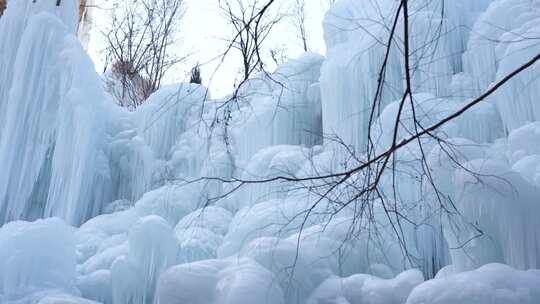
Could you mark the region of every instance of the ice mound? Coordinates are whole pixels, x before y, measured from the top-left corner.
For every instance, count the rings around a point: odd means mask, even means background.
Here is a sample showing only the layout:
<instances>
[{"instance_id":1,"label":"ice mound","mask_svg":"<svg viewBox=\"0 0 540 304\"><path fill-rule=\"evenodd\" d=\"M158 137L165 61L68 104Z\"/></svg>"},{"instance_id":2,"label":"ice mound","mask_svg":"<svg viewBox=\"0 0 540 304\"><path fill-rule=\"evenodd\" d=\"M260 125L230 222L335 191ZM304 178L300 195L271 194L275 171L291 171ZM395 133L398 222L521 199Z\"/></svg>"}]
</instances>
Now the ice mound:
<instances>
[{"instance_id":1,"label":"ice mound","mask_svg":"<svg viewBox=\"0 0 540 304\"><path fill-rule=\"evenodd\" d=\"M240 250L243 246L248 244L250 241L263 236L272 236L287 237L296 232L302 224L304 218L298 215L307 208L308 202L275 199L263 202L250 207L246 207L238 211L231 222L229 231L224 238L223 243L218 252L219 257L226 257L234 254Z\"/></svg>"},{"instance_id":2,"label":"ice mound","mask_svg":"<svg viewBox=\"0 0 540 304\"><path fill-rule=\"evenodd\" d=\"M201 189L197 183L192 183L194 184L180 185L170 184L146 193L135 205L135 209L139 216L154 215L158 215L167 220L171 226L175 226L181 218L193 211L205 205L200 196Z\"/></svg>"},{"instance_id":3,"label":"ice mound","mask_svg":"<svg viewBox=\"0 0 540 304\"><path fill-rule=\"evenodd\" d=\"M87 275L80 275L77 281L77 285L82 295L86 299L91 299L96 301L100 303L112 303L112 289L111 272L105 269L101 269Z\"/></svg>"},{"instance_id":4,"label":"ice mound","mask_svg":"<svg viewBox=\"0 0 540 304\"><path fill-rule=\"evenodd\" d=\"M179 262L182 263L192 262L205 259L215 259L217 256L217 252L223 241L223 237L227 232L232 218L232 214L224 208L213 206L209 206L197 210L189 214L182 218L175 228L176 237L180 245L180 251Z\"/></svg>"},{"instance_id":5,"label":"ice mound","mask_svg":"<svg viewBox=\"0 0 540 304\"><path fill-rule=\"evenodd\" d=\"M319 262L315 262L311 263L299 254L296 241L285 239L285 240L274 237L262 237L254 240L244 247L239 254L240 256L252 259L274 274L277 282L285 294L286 303L293 303L298 302L303 303L315 288L327 276L330 271L325 263Z\"/></svg>"},{"instance_id":6,"label":"ice mound","mask_svg":"<svg viewBox=\"0 0 540 304\"><path fill-rule=\"evenodd\" d=\"M346 278L332 277L323 282L315 291L306 303L311 304L337 303L362 304L376 304L380 303L389 304L397 304L404 303L411 292L415 287L423 282L422 274L417 270L410 270L400 274L392 279L382 279L366 274L357 274Z\"/></svg>"},{"instance_id":7,"label":"ice mound","mask_svg":"<svg viewBox=\"0 0 540 304\"><path fill-rule=\"evenodd\" d=\"M158 303L163 304L185 303L202 304L232 304L255 303L279 304L284 303L283 292L276 283L272 274L256 263L248 259L230 259L228 260L208 260L175 266L171 268L161 276L158 288Z\"/></svg>"},{"instance_id":8,"label":"ice mound","mask_svg":"<svg viewBox=\"0 0 540 304\"><path fill-rule=\"evenodd\" d=\"M180 252L178 262L181 263L186 263L208 259L215 259L219 248L223 241L223 236L216 233L208 229L197 227L186 228L176 229L176 235L180 248Z\"/></svg>"},{"instance_id":9,"label":"ice mound","mask_svg":"<svg viewBox=\"0 0 540 304\"><path fill-rule=\"evenodd\" d=\"M33 302L24 299L33 294L50 290L77 295L75 266L76 268L75 242L74 231L61 220L56 218L51 218L30 223L19 221L9 223L0 228L0 302L29 303Z\"/></svg>"},{"instance_id":10,"label":"ice mound","mask_svg":"<svg viewBox=\"0 0 540 304\"><path fill-rule=\"evenodd\" d=\"M459 304L463 303L488 304L509 304L513 303L528 304L538 303L540 300L540 293L538 289L540 285L540 270L535 270L521 271L515 270L508 266L500 264L488 264L476 270L457 274L424 282L413 290L406 303L409 304Z\"/></svg>"}]
</instances>

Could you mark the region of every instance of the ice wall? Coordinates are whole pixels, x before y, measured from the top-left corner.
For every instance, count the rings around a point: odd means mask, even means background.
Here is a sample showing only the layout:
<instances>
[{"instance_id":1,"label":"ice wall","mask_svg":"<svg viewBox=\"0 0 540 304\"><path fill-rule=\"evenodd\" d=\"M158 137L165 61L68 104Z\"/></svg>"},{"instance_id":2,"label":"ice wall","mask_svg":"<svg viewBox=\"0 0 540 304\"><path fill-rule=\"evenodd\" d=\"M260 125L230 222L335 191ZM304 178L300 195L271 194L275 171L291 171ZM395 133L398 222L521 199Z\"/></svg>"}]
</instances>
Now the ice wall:
<instances>
[{"instance_id":1,"label":"ice wall","mask_svg":"<svg viewBox=\"0 0 540 304\"><path fill-rule=\"evenodd\" d=\"M453 264L464 269L473 269L487 263L492 262L506 263L520 269L540 268L540 228L533 218L540 210L536 199L539 194L538 189L525 181L518 173L503 165L494 161L476 160L465 164L464 169L456 172L455 181L459 190L457 199L458 207L465 216L464 221L475 224L487 237L475 238L474 229L470 229L469 233L458 234L456 238L448 231L449 239L452 247L464 246L464 251L453 251ZM477 180L482 179L484 186L478 186ZM467 253L477 257L473 259L466 258ZM485 177L474 177L476 175L468 172L474 172ZM469 243L465 244L467 238L472 239Z\"/></svg>"},{"instance_id":2,"label":"ice wall","mask_svg":"<svg viewBox=\"0 0 540 304\"><path fill-rule=\"evenodd\" d=\"M337 136L360 151L365 151L369 126L373 103L376 95L382 65L385 60L390 31L399 2L393 1L379 1L371 3L361 3L361 1L349 0L337 2L326 15L324 22L325 38L327 49L327 57L321 70L321 86L324 134ZM478 14L484 10L491 1L428 1L420 0L410 2L410 55L413 83L413 91L417 93L430 93L438 97L462 98L462 92L453 92L451 84L455 75L459 75L463 68L462 57L471 27ZM401 18L398 22L391 48L388 55L380 99L374 110L375 119L386 105L400 98L404 87L404 59L401 50L403 46L403 23Z\"/></svg>"},{"instance_id":3,"label":"ice wall","mask_svg":"<svg viewBox=\"0 0 540 304\"><path fill-rule=\"evenodd\" d=\"M73 224L79 224L83 219L97 215L109 192L104 188L108 184L100 138L103 134L101 117L97 114L103 107L104 98L92 64L73 36L76 26L73 15L78 9L73 1L56 8L52 0L23 5L22 1L7 9L3 32L21 33L20 41L5 42L17 50L14 61L2 61L12 65L6 72L12 71L8 95L2 101L5 117L0 144L0 158L6 165L6 173L0 180L1 213L3 222L22 218L31 219L54 215L61 216ZM11 15L27 18L27 22L9 23ZM12 36L8 35L1 38L8 40Z\"/></svg>"},{"instance_id":4,"label":"ice wall","mask_svg":"<svg viewBox=\"0 0 540 304\"><path fill-rule=\"evenodd\" d=\"M526 43L519 38L521 34L515 31L529 21L533 21L538 18L537 1L526 1L495 1L487 8L485 12L478 17L470 34L470 39L466 45L467 49L463 56L464 68L464 72L472 76L471 81L473 82L476 95L486 89L496 78L500 62L505 56L506 49L512 45ZM509 15L514 16L513 18L504 18ZM531 27L525 27L521 30L526 30Z\"/></svg>"},{"instance_id":5,"label":"ice wall","mask_svg":"<svg viewBox=\"0 0 540 304\"><path fill-rule=\"evenodd\" d=\"M540 50L540 46L529 39L518 38L521 37L537 37L540 32L540 28L537 23L540 19L539 7L540 9L540 2L537 1L521 4L530 7L522 12L516 12L516 20L522 22L514 29L506 33L500 37L501 42L496 49L497 57L501 59L498 64L498 68L495 78L497 82L535 56ZM540 108L537 101L537 89L540 84L536 76L540 70L537 63L513 79L512 85L503 87L501 91L494 97L494 101L498 108L505 126L508 130L512 130L531 122L540 120Z\"/></svg>"},{"instance_id":6,"label":"ice wall","mask_svg":"<svg viewBox=\"0 0 540 304\"><path fill-rule=\"evenodd\" d=\"M195 84L182 83L182 84L165 87L161 89L150 97L148 101L139 108L136 114L140 116L140 120L139 133L143 135L144 140L152 151L157 159L169 159L171 151L179 136L190 129L198 129L198 125L197 116L201 117L205 99L210 99L209 91L202 86Z\"/></svg>"},{"instance_id":7,"label":"ice wall","mask_svg":"<svg viewBox=\"0 0 540 304\"><path fill-rule=\"evenodd\" d=\"M117 199L125 199L133 202L140 198L143 194L162 185L169 179L188 176L193 177L199 175L207 150L206 134L207 128L203 119L205 100L209 98L209 91L202 86L184 83L164 87L151 95L146 103L133 112L118 108L112 110L107 132L111 138L108 142L108 160L111 167L112 182L114 190L113 197ZM189 152L196 155L189 156Z\"/></svg>"},{"instance_id":8,"label":"ice wall","mask_svg":"<svg viewBox=\"0 0 540 304\"><path fill-rule=\"evenodd\" d=\"M106 118L103 114L106 109L105 103L106 99L101 89L101 84L95 74L92 63L87 56L76 39L72 37L66 40L61 59L66 68L61 75L60 91L66 91L65 96L60 96L59 114L56 123L56 137L51 163L52 170L45 216L60 216L72 224L78 225L86 220L99 214L111 199L111 182L110 171L106 155L104 138Z\"/></svg>"},{"instance_id":9,"label":"ice wall","mask_svg":"<svg viewBox=\"0 0 540 304\"><path fill-rule=\"evenodd\" d=\"M4 34L0 38L0 53L3 59L0 63L0 79L3 85L0 88L0 110L1 115L5 115L7 100L14 77L15 62L24 30L30 18L35 15L42 12L48 12L53 14L64 20L67 27L66 31L74 32L77 20L73 17L73 12L78 5L78 1L71 1L60 8L56 8L54 0L44 0L32 3L29 1L11 1L0 22L0 30ZM2 135L2 129L5 116L0 116L0 138Z\"/></svg>"},{"instance_id":10,"label":"ice wall","mask_svg":"<svg viewBox=\"0 0 540 304\"><path fill-rule=\"evenodd\" d=\"M378 42L384 40L387 33L382 24L373 20L368 16L379 15L386 21L392 18L391 13L395 7L395 1L381 1L380 4L368 3L360 6L358 1L338 1L327 14L324 21L325 37L327 48L327 57L321 69L321 88L323 119L323 132L327 135L336 135L343 141L349 143L357 149L362 150L367 142L367 130L370 114L370 105L374 99L377 83L377 75L384 60L385 46ZM399 56L398 52L391 52L388 62L389 68L386 79L388 89L383 92L382 101L382 108L391 101L397 99L402 87L401 69Z\"/></svg>"},{"instance_id":11,"label":"ice wall","mask_svg":"<svg viewBox=\"0 0 540 304\"><path fill-rule=\"evenodd\" d=\"M321 143L321 130L322 132L320 97L318 91L319 70L324 58L316 54L306 53L296 59L291 60L280 67L273 73L269 75L263 75L248 82L244 87L240 88L239 97L240 109L232 114L231 130L232 136L232 141L238 155L237 160L241 168L260 149L270 146L284 144L313 146Z\"/></svg>"}]
</instances>

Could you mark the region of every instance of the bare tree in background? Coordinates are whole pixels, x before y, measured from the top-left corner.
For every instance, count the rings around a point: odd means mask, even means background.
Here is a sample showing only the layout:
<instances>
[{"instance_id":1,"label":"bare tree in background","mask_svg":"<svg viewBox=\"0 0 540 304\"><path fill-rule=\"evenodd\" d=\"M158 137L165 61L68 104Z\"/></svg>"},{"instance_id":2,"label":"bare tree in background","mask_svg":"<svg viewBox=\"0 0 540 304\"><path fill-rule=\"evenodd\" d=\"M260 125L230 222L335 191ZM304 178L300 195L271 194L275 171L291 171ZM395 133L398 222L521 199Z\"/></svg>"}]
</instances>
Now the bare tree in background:
<instances>
[{"instance_id":1,"label":"bare tree in background","mask_svg":"<svg viewBox=\"0 0 540 304\"><path fill-rule=\"evenodd\" d=\"M271 76L266 70L265 62L263 59L264 52L268 51L271 58L278 59L274 49L266 47L266 43L276 26L287 16L285 14L277 13L270 11L277 0L218 0L220 10L222 15L231 27L231 37L227 39L227 46L224 52L220 56L223 62L225 58L236 52L241 55L242 65L242 79L237 83L235 83L235 89L231 96L215 109L214 119L210 125L212 130L219 126L223 128L222 137L228 149L229 147L229 127L233 105L237 104L245 96L240 96L241 89L255 73L262 72L264 75Z\"/></svg>"},{"instance_id":2,"label":"bare tree in background","mask_svg":"<svg viewBox=\"0 0 540 304\"><path fill-rule=\"evenodd\" d=\"M309 51L307 34L306 27L306 7L305 0L295 0L294 7L293 17L294 24L297 30L297 36L300 40L304 51Z\"/></svg>"},{"instance_id":3,"label":"bare tree in background","mask_svg":"<svg viewBox=\"0 0 540 304\"><path fill-rule=\"evenodd\" d=\"M220 6L222 14L230 24L233 30L229 44L224 56L229 54L231 50L236 50L242 56L242 82L246 81L256 72L263 71L265 67L264 62L261 58L265 43L274 28L285 16L277 13L273 15L268 12L270 6L266 3L260 0L247 1L237 0L220 0Z\"/></svg>"},{"instance_id":4,"label":"bare tree in background","mask_svg":"<svg viewBox=\"0 0 540 304\"><path fill-rule=\"evenodd\" d=\"M111 19L109 25L103 32L106 44L105 54L107 67L111 67L108 85L110 90L122 106L134 109L141 104L154 92L160 88L163 79L169 70L185 58L176 55L177 50L173 51L171 47L177 42L177 35L180 29L180 22L184 13L184 0L145 0L131 1L121 0L116 2L111 14Z\"/></svg>"},{"instance_id":5,"label":"bare tree in background","mask_svg":"<svg viewBox=\"0 0 540 304\"><path fill-rule=\"evenodd\" d=\"M286 62L287 58L288 58L286 54L286 49L283 47L278 47L270 49L269 53L272 60L275 64L277 66L278 66Z\"/></svg>"}]
</instances>

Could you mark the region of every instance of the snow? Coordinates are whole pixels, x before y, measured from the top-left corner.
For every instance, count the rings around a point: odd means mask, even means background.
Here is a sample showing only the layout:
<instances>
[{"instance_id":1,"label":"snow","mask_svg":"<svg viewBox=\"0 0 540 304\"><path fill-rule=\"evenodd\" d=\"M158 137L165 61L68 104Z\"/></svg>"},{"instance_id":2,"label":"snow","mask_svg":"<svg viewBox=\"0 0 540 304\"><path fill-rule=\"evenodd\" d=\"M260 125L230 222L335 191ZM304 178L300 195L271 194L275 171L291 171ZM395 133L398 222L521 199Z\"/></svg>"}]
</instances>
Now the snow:
<instances>
[{"instance_id":1,"label":"snow","mask_svg":"<svg viewBox=\"0 0 540 304\"><path fill-rule=\"evenodd\" d=\"M388 61L381 101L368 125L390 23L398 1L338 0L324 19L327 55L306 53L281 65L274 73L257 75L238 90L237 100L212 100L207 87L183 83L164 86L133 112L116 106L76 35L78 1L65 1L57 8L54 0L12 1L0 22L0 289L0 304L116 304L177 303L368 304L539 303L540 278L540 203L540 121L538 67L533 66L455 120L433 133L439 140L421 137L419 143L402 149L393 159L402 169L381 175L380 189L397 197L387 199L402 208L401 238L397 237L382 201L374 200L369 207L369 223L356 219L361 202L342 207L330 197L321 198L315 192L321 185L307 179L298 184L285 179L343 171L362 162L369 132L373 135L375 152L383 152L392 144L395 119L399 110L403 85L402 25L398 25ZM538 36L539 0L422 1L411 0L411 65L422 67L414 74L412 101L404 104L397 141L408 138L415 127L427 127L452 114L539 51L537 39L519 39ZM419 176L426 165L437 188ZM335 188L339 195L348 196L345 185ZM438 44L425 45L443 32ZM364 173L355 173L350 180L361 179ZM355 151L360 157L350 157L348 151ZM393 188L393 177L400 183Z\"/></svg>"}]
</instances>

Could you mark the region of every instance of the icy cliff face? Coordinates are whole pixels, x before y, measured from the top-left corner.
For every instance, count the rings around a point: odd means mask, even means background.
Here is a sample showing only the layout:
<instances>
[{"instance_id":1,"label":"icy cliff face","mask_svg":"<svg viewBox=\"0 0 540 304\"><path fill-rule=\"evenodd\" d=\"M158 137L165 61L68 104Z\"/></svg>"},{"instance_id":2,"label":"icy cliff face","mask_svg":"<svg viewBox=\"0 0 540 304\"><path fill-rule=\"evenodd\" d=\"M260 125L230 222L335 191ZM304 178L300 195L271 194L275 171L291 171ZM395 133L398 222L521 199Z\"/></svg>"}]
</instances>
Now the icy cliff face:
<instances>
[{"instance_id":1,"label":"icy cliff face","mask_svg":"<svg viewBox=\"0 0 540 304\"><path fill-rule=\"evenodd\" d=\"M15 56L3 62L6 67L2 74L7 92L1 102L5 115L2 126L0 143L1 161L6 165L0 188L2 222L22 218L31 219L55 215L62 217L72 224L77 224L88 218L97 215L104 198L94 191L109 183L101 170L103 159L101 150L102 146L103 123L100 116L105 99L100 90L100 84L94 76L92 64L73 36L76 26L73 15L79 8L72 3L56 8L54 1L42 1L34 5L24 0L9 6L1 26L6 33L20 33L20 37L2 36L7 50ZM12 19L20 19L26 22L12 22ZM61 202L80 202L75 204Z\"/></svg>"},{"instance_id":2,"label":"icy cliff face","mask_svg":"<svg viewBox=\"0 0 540 304\"><path fill-rule=\"evenodd\" d=\"M375 204L370 217L381 224L376 236L355 227L357 211L339 207L327 197L322 199L307 180L301 185L280 180L250 184L253 180L322 175L342 170L359 159L351 159L350 150L361 155L366 148L370 106L375 94L390 23L399 1L338 0L324 20L327 57L308 53L279 67L274 73L250 79L233 100L212 100L206 87L182 83L162 88L134 113L117 107L109 97L76 35L78 8L76 1L65 1L57 8L54 0L11 1L0 23L0 224L0 302L13 304L40 303L166 304L187 303L311 303L396 303L539 303L540 274L540 208L540 125L536 100L540 86L535 65L436 133L444 144L423 139L422 149L412 144L395 156L404 169L381 177L381 188L395 191L404 216L414 221L401 223L401 240L390 227L383 205ZM534 0L411 1L411 62L420 69L413 76L414 105L405 105L398 140L408 137L414 114L422 126L429 126L455 111L538 52L537 38L540 2ZM393 126L404 84L403 55L397 46L389 54L382 101L371 122L376 153L391 145ZM417 176L425 164L418 160L424 154L439 192ZM438 197L442 192L456 208L456 217L442 212ZM395 45L399 45L403 29L398 25ZM242 188L238 182L222 182L232 178L248 181ZM401 242L407 243L407 255L402 251ZM401 182L392 189L394 176ZM425 44L437 38L438 44Z\"/></svg>"}]
</instances>

